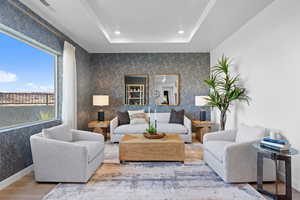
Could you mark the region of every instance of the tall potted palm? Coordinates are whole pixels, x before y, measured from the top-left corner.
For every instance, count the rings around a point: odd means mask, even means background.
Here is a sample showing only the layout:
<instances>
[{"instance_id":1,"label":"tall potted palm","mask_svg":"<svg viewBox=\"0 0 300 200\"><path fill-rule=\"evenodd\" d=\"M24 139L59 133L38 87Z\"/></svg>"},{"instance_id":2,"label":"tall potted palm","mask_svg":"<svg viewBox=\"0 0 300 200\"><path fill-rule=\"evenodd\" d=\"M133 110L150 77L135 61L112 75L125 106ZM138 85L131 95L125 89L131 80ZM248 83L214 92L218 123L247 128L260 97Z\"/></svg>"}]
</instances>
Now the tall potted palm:
<instances>
[{"instance_id":1,"label":"tall potted palm","mask_svg":"<svg viewBox=\"0 0 300 200\"><path fill-rule=\"evenodd\" d=\"M219 59L217 63L211 70L211 74L209 78L204 81L209 86L210 92L207 98L208 103L207 105L211 107L216 107L220 112L220 129L224 131L227 117L227 111L230 111L230 107L234 101L246 102L249 104L250 97L246 93L246 89L240 86L239 85L239 75L233 76L230 73L230 69L231 63L228 57L226 57L223 55L221 59Z\"/></svg>"}]
</instances>

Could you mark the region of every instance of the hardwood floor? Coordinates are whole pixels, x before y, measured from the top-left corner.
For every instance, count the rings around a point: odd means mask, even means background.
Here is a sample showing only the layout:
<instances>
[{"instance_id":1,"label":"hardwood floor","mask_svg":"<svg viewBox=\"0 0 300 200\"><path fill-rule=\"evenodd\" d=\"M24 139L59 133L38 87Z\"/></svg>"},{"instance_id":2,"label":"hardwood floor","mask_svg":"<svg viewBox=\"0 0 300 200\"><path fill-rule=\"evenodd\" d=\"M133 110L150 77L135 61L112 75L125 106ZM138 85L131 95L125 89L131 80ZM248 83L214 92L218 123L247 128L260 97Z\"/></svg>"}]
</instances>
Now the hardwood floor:
<instances>
[{"instance_id":1,"label":"hardwood floor","mask_svg":"<svg viewBox=\"0 0 300 200\"><path fill-rule=\"evenodd\" d=\"M41 200L43 196L47 194L50 191L56 186L56 184L40 183L36 183L34 180L33 173L30 173L11 185L4 189L0 191L0 200Z\"/></svg>"},{"instance_id":2,"label":"hardwood floor","mask_svg":"<svg viewBox=\"0 0 300 200\"><path fill-rule=\"evenodd\" d=\"M45 195L55 187L57 185L54 183L36 183L34 180L33 173L30 173L22 178L18 181L4 189L0 191L0 200L41 200L43 197ZM274 185L272 184L264 184L264 188L265 188L270 191L275 191L274 189ZM293 200L300 199L300 193L295 190L293 190ZM280 192L284 192L284 185L282 182L279 186L279 190ZM197 142L193 137L193 142L197 143ZM257 186L254 184L250 184L254 187Z\"/></svg>"}]
</instances>

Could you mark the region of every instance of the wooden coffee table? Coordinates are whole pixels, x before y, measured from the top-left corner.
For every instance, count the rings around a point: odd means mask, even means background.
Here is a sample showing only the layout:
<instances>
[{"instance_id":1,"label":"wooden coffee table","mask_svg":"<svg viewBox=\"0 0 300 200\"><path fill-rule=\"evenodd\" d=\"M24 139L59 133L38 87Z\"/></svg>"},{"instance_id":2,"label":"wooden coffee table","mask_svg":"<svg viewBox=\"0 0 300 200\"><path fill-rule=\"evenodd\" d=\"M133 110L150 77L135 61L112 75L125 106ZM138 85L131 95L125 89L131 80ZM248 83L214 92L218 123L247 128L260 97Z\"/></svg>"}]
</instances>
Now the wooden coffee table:
<instances>
[{"instance_id":1,"label":"wooden coffee table","mask_svg":"<svg viewBox=\"0 0 300 200\"><path fill-rule=\"evenodd\" d=\"M125 161L175 161L184 162L185 154L185 146L184 142L179 135L175 134L167 134L164 138L158 139L149 139L145 138L142 134L133 134L131 135L124 135L119 144L119 156L120 162Z\"/></svg>"}]
</instances>

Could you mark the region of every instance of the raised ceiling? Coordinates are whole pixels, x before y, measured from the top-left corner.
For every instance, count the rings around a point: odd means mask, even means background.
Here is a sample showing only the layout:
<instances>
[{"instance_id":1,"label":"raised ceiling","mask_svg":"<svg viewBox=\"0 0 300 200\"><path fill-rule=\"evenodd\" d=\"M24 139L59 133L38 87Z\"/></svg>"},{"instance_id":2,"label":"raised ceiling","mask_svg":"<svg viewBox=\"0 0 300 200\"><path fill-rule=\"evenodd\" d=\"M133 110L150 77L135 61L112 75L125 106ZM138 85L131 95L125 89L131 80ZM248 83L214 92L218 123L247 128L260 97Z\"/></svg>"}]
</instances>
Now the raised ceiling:
<instances>
[{"instance_id":1,"label":"raised ceiling","mask_svg":"<svg viewBox=\"0 0 300 200\"><path fill-rule=\"evenodd\" d=\"M233 33L274 0L75 0L47 0L50 7L36 0L20 0L26 5L39 15L91 53L137 52L208 52Z\"/></svg>"}]
</instances>

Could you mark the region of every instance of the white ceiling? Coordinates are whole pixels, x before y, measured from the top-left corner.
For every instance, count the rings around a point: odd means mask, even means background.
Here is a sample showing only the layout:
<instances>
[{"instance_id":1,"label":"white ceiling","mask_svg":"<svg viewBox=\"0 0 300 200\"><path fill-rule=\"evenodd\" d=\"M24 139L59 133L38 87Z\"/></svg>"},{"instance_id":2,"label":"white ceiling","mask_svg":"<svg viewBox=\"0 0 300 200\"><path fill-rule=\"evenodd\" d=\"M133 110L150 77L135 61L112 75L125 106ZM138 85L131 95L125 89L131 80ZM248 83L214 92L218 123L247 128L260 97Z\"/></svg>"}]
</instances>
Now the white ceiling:
<instances>
[{"instance_id":1,"label":"white ceiling","mask_svg":"<svg viewBox=\"0 0 300 200\"><path fill-rule=\"evenodd\" d=\"M40 1L34 0L20 0L39 15L91 53L137 52L208 52L233 33L254 16L274 0L75 0L47 0L51 7L45 7Z\"/></svg>"}]
</instances>

